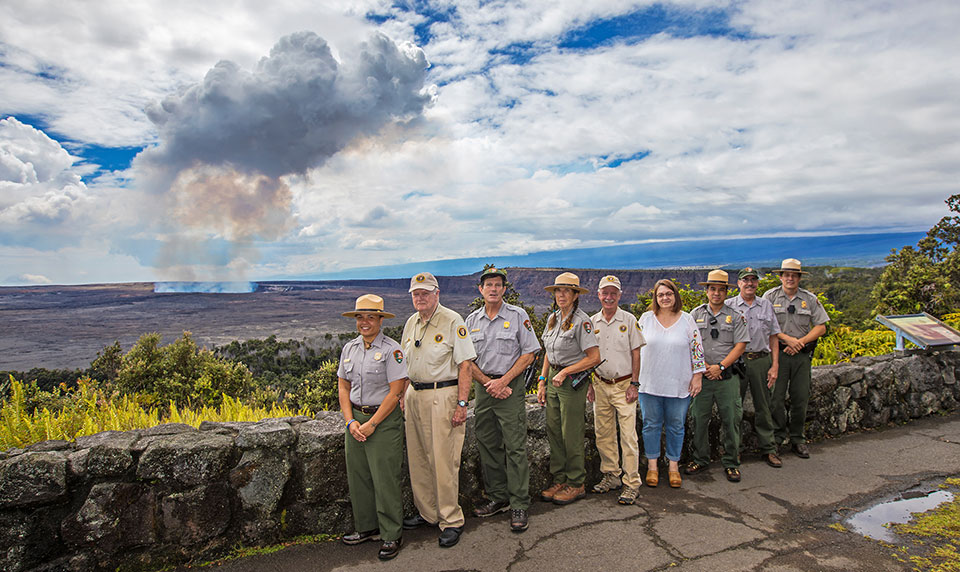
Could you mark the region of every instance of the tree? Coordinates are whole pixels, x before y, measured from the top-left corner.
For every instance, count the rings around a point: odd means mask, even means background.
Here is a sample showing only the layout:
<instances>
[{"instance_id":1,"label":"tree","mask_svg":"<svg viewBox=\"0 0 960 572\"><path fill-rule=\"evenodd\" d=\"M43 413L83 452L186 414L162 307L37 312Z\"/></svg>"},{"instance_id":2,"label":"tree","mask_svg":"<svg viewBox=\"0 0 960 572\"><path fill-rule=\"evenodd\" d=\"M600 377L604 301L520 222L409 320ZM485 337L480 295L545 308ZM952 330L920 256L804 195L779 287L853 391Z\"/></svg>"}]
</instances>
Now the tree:
<instances>
[{"instance_id":1,"label":"tree","mask_svg":"<svg viewBox=\"0 0 960 572\"><path fill-rule=\"evenodd\" d=\"M872 291L871 298L874 303L874 314L904 314L924 312L939 316L949 313L960 306L960 253L957 248L960 243L960 216L952 215L943 217L918 243L916 247L906 246L898 251L894 250L886 259L889 263ZM960 213L960 194L955 194L945 201L952 213Z\"/></svg>"}]
</instances>

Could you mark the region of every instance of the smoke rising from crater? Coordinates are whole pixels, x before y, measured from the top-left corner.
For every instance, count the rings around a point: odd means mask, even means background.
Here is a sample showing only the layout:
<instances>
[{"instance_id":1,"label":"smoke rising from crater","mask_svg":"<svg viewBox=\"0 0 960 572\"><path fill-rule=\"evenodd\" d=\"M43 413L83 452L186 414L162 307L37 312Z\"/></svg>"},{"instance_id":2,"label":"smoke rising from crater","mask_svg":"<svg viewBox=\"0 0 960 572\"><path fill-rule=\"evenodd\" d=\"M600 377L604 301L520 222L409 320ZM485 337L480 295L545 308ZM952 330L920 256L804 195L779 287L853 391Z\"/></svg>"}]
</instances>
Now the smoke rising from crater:
<instances>
[{"instance_id":1,"label":"smoke rising from crater","mask_svg":"<svg viewBox=\"0 0 960 572\"><path fill-rule=\"evenodd\" d=\"M167 214L166 226L174 241L199 234L239 242L281 239L296 225L291 210L291 192L282 177L320 166L358 137L372 136L388 125L407 122L420 116L433 97L424 84L428 64L422 50L410 44L399 44L377 32L355 47L345 48L336 59L326 40L311 32L300 32L281 38L253 70L245 70L230 60L217 63L201 81L147 108L147 115L158 128L160 144L140 154L136 162L148 190L161 196ZM165 268L183 268L174 260L157 260Z\"/></svg>"}]
</instances>

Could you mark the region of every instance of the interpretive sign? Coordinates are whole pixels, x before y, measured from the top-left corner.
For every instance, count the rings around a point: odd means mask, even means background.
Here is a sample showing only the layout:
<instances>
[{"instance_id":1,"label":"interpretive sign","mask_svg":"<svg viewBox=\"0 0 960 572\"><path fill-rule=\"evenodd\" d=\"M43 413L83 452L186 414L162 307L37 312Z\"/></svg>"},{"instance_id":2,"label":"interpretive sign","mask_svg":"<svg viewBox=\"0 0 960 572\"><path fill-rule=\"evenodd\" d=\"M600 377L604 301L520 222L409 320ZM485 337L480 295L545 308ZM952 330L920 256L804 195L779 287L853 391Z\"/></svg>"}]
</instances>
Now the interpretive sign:
<instances>
[{"instance_id":1,"label":"interpretive sign","mask_svg":"<svg viewBox=\"0 0 960 572\"><path fill-rule=\"evenodd\" d=\"M904 339L908 340L919 347L924 348L935 346L955 345L960 344L960 331L954 329L935 317L925 313L918 314L884 316L879 315L875 318L881 323L896 332L896 349L900 350L904 349Z\"/></svg>"}]
</instances>

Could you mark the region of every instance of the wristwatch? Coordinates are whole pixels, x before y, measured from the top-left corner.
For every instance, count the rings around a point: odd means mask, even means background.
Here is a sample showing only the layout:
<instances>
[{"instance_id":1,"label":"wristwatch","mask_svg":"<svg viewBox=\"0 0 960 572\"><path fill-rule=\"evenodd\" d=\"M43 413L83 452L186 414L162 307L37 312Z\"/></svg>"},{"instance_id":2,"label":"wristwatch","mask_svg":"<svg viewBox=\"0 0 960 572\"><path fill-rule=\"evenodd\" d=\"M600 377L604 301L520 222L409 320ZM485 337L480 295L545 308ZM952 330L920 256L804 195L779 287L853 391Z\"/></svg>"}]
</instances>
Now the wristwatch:
<instances>
[{"instance_id":1,"label":"wristwatch","mask_svg":"<svg viewBox=\"0 0 960 572\"><path fill-rule=\"evenodd\" d=\"M721 363L718 364L720 371L725 371L726 367Z\"/></svg>"},{"instance_id":2,"label":"wristwatch","mask_svg":"<svg viewBox=\"0 0 960 572\"><path fill-rule=\"evenodd\" d=\"M457 405L460 407L466 407L468 406L468 402L462 399L457 401Z\"/></svg>"},{"instance_id":3,"label":"wristwatch","mask_svg":"<svg viewBox=\"0 0 960 572\"><path fill-rule=\"evenodd\" d=\"M631 380L630 385L634 387L639 387L639 385L640 385L638 381L632 381Z\"/></svg>"}]
</instances>

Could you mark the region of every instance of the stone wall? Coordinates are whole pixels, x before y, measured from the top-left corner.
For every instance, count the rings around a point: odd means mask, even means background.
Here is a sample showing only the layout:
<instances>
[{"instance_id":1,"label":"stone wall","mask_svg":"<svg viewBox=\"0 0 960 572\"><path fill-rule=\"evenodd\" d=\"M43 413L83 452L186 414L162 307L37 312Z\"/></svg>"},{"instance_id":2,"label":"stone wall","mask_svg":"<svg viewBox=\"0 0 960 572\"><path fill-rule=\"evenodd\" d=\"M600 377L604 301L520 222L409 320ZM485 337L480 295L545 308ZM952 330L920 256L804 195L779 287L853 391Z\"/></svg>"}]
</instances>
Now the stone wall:
<instances>
[{"instance_id":1,"label":"stone wall","mask_svg":"<svg viewBox=\"0 0 960 572\"><path fill-rule=\"evenodd\" d=\"M175 423L138 431L108 432L80 438L74 443L50 440L25 449L0 452L0 569L15 572L37 570L156 569L166 565L219 554L240 542L249 545L265 544L304 534L339 534L353 529L344 468L342 418L338 412L325 412L315 416L265 420L257 423L203 423L199 429ZM861 358L854 363L814 368L813 395L807 423L809 438L816 439L957 409L960 393L957 381L960 351ZM550 485L543 409L528 402L531 491ZM481 494L479 465L470 413L460 479L461 501L467 511ZM590 418L587 437L588 485L600 480ZM744 443L748 448L755 444L749 396L745 404ZM409 515L413 509L408 485L404 501Z\"/></svg>"}]
</instances>

